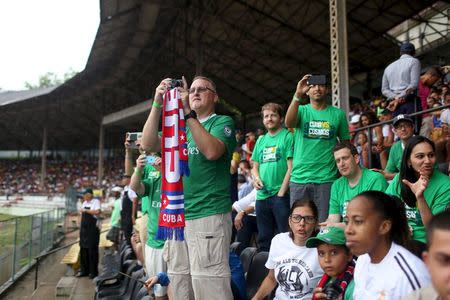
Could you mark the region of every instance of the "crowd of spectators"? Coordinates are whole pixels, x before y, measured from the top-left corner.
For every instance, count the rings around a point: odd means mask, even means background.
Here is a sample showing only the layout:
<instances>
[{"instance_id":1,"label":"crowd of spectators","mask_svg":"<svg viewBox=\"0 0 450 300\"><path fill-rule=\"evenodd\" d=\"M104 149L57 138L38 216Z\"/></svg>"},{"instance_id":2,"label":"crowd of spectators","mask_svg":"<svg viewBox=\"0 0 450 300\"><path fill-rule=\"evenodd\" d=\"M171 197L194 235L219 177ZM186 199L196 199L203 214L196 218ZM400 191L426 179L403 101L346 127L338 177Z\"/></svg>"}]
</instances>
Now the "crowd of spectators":
<instances>
[{"instance_id":1,"label":"crowd of spectators","mask_svg":"<svg viewBox=\"0 0 450 300\"><path fill-rule=\"evenodd\" d=\"M30 194L37 195L47 195L64 194L67 187L71 186L77 190L80 190L86 187L90 187L107 190L118 184L123 173L123 159L109 159L104 165L104 173L102 182L98 184L97 179L98 165L95 159L78 158L69 160L61 159L51 159L47 160L47 164L45 181L43 187L41 184L41 163L40 159L5 159L0 161L0 195L26 195Z\"/></svg>"}]
</instances>

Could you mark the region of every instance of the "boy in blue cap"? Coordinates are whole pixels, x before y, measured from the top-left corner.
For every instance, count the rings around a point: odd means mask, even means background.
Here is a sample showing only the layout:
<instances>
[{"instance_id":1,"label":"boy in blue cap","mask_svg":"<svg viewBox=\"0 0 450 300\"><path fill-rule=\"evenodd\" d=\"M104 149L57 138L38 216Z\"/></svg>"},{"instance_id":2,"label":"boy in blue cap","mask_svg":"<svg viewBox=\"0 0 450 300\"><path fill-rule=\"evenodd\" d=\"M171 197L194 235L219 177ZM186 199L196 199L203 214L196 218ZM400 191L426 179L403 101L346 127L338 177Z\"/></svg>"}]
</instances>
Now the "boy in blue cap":
<instances>
[{"instance_id":1,"label":"boy in blue cap","mask_svg":"<svg viewBox=\"0 0 450 300\"><path fill-rule=\"evenodd\" d=\"M326 299L341 299L348 300L352 299L354 285L353 278L354 265L353 256L349 249L345 245L346 241L343 229L338 227L325 227L314 237L309 238L306 242L306 248L317 248L320 266L325 272L314 291L313 300Z\"/></svg>"}]
</instances>

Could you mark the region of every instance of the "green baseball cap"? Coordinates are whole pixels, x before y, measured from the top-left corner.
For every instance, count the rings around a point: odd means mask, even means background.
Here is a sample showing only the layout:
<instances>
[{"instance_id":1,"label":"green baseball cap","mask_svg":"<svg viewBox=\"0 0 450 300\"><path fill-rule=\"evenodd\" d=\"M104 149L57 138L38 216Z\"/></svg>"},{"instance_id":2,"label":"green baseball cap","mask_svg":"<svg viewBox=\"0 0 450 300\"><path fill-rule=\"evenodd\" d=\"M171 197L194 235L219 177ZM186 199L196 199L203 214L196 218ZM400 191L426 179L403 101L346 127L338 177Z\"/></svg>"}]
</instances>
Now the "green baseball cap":
<instances>
[{"instance_id":1,"label":"green baseball cap","mask_svg":"<svg viewBox=\"0 0 450 300\"><path fill-rule=\"evenodd\" d=\"M318 246L319 244L324 243L334 245L343 245L345 246L346 241L344 231L342 228L336 227L325 227L320 230L316 237L312 237L307 239L306 243L306 247L310 248L314 248Z\"/></svg>"}]
</instances>

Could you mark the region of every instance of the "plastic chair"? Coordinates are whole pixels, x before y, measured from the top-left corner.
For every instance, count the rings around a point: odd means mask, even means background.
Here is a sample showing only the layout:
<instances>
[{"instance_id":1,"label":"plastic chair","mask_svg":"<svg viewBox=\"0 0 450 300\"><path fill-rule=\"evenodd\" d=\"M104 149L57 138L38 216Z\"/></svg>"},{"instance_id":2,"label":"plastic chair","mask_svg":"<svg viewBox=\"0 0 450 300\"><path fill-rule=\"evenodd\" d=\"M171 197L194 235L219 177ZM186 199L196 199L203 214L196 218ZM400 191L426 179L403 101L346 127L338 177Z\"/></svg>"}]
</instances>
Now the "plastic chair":
<instances>
[{"instance_id":1,"label":"plastic chair","mask_svg":"<svg viewBox=\"0 0 450 300\"><path fill-rule=\"evenodd\" d=\"M247 273L249 269L250 263L251 265L252 260L255 255L257 251L257 248L255 247L248 247L243 250L242 251L240 255L240 259L242 263L243 269L244 267L244 272Z\"/></svg>"},{"instance_id":2,"label":"plastic chair","mask_svg":"<svg viewBox=\"0 0 450 300\"><path fill-rule=\"evenodd\" d=\"M248 299L253 298L261 284L267 275L269 271L265 266L265 264L267 261L269 253L264 251L256 254L253 258L249 267L246 279L247 295Z\"/></svg>"}]
</instances>

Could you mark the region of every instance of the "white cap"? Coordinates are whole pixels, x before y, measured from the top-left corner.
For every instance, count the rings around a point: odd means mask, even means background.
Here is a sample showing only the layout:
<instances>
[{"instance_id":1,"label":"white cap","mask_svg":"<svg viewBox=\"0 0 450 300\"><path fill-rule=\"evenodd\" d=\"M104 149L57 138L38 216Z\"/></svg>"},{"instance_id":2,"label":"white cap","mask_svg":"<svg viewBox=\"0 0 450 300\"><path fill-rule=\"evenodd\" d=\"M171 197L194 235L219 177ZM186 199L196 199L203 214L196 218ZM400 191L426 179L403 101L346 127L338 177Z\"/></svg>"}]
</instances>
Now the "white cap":
<instances>
[{"instance_id":1,"label":"white cap","mask_svg":"<svg viewBox=\"0 0 450 300\"><path fill-rule=\"evenodd\" d=\"M358 123L360 120L360 115L358 114L354 115L353 115L350 121L350 123Z\"/></svg>"},{"instance_id":2,"label":"white cap","mask_svg":"<svg viewBox=\"0 0 450 300\"><path fill-rule=\"evenodd\" d=\"M122 192L123 190L124 189L118 186L116 186L112 188L111 191L114 192Z\"/></svg>"}]
</instances>

